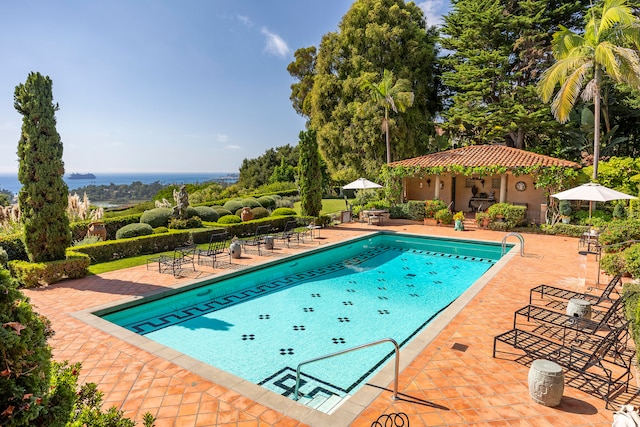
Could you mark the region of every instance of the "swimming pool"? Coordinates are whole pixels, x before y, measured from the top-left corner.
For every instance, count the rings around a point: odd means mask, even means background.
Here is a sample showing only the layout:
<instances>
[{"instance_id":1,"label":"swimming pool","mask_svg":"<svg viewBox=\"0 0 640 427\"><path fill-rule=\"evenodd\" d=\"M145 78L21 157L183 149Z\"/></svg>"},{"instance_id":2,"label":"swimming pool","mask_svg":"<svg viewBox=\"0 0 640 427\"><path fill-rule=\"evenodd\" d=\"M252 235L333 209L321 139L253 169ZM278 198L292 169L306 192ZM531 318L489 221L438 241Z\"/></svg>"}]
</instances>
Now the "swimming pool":
<instances>
[{"instance_id":1,"label":"swimming pool","mask_svg":"<svg viewBox=\"0 0 640 427\"><path fill-rule=\"evenodd\" d=\"M296 256L238 274L232 274L229 279L204 281L191 289L122 309L115 307L101 314L103 318L187 355L286 396L293 393L296 366L306 360L391 336L403 346L493 265L501 255L501 244L380 233L312 253ZM388 347L378 346L308 365L303 370L302 395L313 397L318 394L344 396L357 390L391 354Z\"/></svg>"}]
</instances>

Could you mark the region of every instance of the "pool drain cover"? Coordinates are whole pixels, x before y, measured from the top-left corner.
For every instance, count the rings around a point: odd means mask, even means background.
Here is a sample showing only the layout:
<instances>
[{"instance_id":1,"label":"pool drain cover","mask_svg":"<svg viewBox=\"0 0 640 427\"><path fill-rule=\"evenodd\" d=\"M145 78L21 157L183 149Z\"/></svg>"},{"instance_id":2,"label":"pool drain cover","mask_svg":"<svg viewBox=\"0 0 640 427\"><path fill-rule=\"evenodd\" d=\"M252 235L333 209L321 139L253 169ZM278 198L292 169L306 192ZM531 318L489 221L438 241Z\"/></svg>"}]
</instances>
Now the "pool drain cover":
<instances>
[{"instance_id":1,"label":"pool drain cover","mask_svg":"<svg viewBox=\"0 0 640 427\"><path fill-rule=\"evenodd\" d=\"M454 344L452 347L452 349L459 351L464 352L469 348L469 346L462 344L458 343L454 343Z\"/></svg>"}]
</instances>

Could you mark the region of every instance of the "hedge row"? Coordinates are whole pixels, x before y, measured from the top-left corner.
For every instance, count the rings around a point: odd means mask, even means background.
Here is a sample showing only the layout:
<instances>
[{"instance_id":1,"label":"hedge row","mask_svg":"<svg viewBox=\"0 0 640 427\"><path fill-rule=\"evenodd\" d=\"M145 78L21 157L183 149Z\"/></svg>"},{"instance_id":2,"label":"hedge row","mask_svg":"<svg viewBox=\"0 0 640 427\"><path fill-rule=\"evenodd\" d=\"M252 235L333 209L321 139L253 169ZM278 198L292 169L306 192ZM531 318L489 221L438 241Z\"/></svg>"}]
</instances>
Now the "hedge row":
<instances>
[{"instance_id":1,"label":"hedge row","mask_svg":"<svg viewBox=\"0 0 640 427\"><path fill-rule=\"evenodd\" d=\"M67 259L42 263L35 263L19 260L13 260L8 263L8 267L13 277L16 278L22 287L27 288L53 284L64 279L74 279L83 277L87 275L87 269L90 264L90 260L88 256L84 254L71 251L67 251Z\"/></svg>"},{"instance_id":2,"label":"hedge row","mask_svg":"<svg viewBox=\"0 0 640 427\"><path fill-rule=\"evenodd\" d=\"M192 240L195 244L208 243L212 234L218 233L220 229L226 229L231 236L244 237L254 236L257 226L268 222L275 231L282 230L287 221L292 217L283 216L278 218L271 217L259 220L224 226L214 223L209 223L210 228L191 230L177 230L165 233L115 240L109 240L92 244L69 248L67 252L73 251L82 253L89 256L93 264L112 261L135 256L153 254L172 250Z\"/></svg>"}]
</instances>

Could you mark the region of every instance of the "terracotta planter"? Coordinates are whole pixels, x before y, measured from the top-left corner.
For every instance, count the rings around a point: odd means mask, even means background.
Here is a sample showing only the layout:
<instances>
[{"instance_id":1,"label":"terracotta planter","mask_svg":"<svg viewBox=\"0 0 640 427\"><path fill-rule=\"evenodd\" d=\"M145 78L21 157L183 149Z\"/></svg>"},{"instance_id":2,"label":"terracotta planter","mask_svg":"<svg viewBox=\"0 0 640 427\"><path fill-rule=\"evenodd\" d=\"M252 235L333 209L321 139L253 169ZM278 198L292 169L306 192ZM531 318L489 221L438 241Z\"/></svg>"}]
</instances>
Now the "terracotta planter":
<instances>
[{"instance_id":1,"label":"terracotta planter","mask_svg":"<svg viewBox=\"0 0 640 427\"><path fill-rule=\"evenodd\" d=\"M434 218L424 218L424 225L433 226L434 226L438 225L438 221Z\"/></svg>"},{"instance_id":2,"label":"terracotta planter","mask_svg":"<svg viewBox=\"0 0 640 427\"><path fill-rule=\"evenodd\" d=\"M253 214L250 208L249 207L245 207L241 212L241 218L243 222L246 221L252 220L253 218Z\"/></svg>"},{"instance_id":3,"label":"terracotta planter","mask_svg":"<svg viewBox=\"0 0 640 427\"><path fill-rule=\"evenodd\" d=\"M101 237L102 241L106 241L106 234L107 236L106 228L104 224L105 223L97 222L93 222L95 223L91 223L89 227L87 232L87 236L96 236Z\"/></svg>"}]
</instances>

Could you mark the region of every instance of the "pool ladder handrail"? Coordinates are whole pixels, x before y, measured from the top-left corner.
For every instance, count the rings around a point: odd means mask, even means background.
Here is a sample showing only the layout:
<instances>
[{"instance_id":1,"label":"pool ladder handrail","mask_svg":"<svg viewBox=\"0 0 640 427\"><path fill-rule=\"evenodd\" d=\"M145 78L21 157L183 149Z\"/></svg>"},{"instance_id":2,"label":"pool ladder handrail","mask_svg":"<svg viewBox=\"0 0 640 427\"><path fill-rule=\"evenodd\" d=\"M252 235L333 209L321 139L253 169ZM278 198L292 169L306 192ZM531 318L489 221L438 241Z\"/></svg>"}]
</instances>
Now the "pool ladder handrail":
<instances>
[{"instance_id":1,"label":"pool ladder handrail","mask_svg":"<svg viewBox=\"0 0 640 427\"><path fill-rule=\"evenodd\" d=\"M387 342L391 342L395 348L395 373L394 386L392 398L394 400L398 400L398 385L399 363L399 357L400 355L398 342L391 338L386 338L354 347L305 361L298 364L296 371L296 382L294 396L294 400L299 400L299 391L301 371L301 367L306 364L330 358L340 355Z\"/></svg>"},{"instance_id":2,"label":"pool ladder handrail","mask_svg":"<svg viewBox=\"0 0 640 427\"><path fill-rule=\"evenodd\" d=\"M521 244L520 251L520 256L524 258L524 240L523 236L519 233L515 232L510 232L503 237L502 242L502 249L501 256L504 256L506 253L506 241L509 236L514 236L518 238Z\"/></svg>"}]
</instances>

